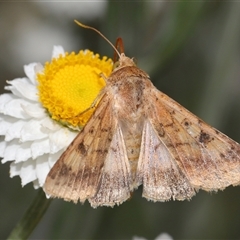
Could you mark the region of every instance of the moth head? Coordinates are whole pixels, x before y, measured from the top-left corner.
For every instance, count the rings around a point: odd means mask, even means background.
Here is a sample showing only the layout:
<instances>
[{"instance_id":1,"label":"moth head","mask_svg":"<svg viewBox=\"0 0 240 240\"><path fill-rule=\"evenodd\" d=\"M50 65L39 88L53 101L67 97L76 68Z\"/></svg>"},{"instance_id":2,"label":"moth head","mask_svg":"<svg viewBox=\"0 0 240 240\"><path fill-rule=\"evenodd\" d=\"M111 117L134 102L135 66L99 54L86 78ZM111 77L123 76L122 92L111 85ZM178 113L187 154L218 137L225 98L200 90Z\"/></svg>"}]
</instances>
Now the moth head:
<instances>
[{"instance_id":1,"label":"moth head","mask_svg":"<svg viewBox=\"0 0 240 240\"><path fill-rule=\"evenodd\" d=\"M114 63L113 70L114 71L119 70L121 68L128 66L136 66L135 62L133 58L130 58L124 55L126 54L122 53L121 53L118 61Z\"/></svg>"},{"instance_id":2,"label":"moth head","mask_svg":"<svg viewBox=\"0 0 240 240\"><path fill-rule=\"evenodd\" d=\"M118 38L117 38L114 50L114 56L113 60L114 62L113 71L115 71L123 67L128 66L136 66L135 60L125 56L124 51L124 46L123 41L121 37Z\"/></svg>"}]
</instances>

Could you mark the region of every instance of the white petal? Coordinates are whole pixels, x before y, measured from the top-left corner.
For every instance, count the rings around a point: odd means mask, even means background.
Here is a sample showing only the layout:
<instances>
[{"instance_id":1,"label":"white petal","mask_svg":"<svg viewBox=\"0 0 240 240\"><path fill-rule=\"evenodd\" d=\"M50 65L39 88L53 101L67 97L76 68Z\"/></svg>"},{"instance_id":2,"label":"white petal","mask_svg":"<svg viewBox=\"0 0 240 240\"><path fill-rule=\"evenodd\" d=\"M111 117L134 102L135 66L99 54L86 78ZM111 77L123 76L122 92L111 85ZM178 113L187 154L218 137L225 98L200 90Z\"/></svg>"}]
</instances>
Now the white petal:
<instances>
[{"instance_id":1,"label":"white petal","mask_svg":"<svg viewBox=\"0 0 240 240\"><path fill-rule=\"evenodd\" d=\"M35 73L35 75L36 73L35 78L36 80L36 76L37 74L42 72L44 69L43 65L41 63L37 63L35 67L34 66ZM38 82L36 82L37 84L38 86Z\"/></svg>"},{"instance_id":2,"label":"white petal","mask_svg":"<svg viewBox=\"0 0 240 240\"><path fill-rule=\"evenodd\" d=\"M17 98L12 94L3 94L1 95L0 96L0 113L3 113L5 110L4 111L6 103L10 102L12 100Z\"/></svg>"},{"instance_id":3,"label":"white petal","mask_svg":"<svg viewBox=\"0 0 240 240\"><path fill-rule=\"evenodd\" d=\"M61 126L49 117L46 117L45 119L41 121L43 127L44 127L52 131L56 131L62 128L61 127Z\"/></svg>"},{"instance_id":4,"label":"white petal","mask_svg":"<svg viewBox=\"0 0 240 240\"><path fill-rule=\"evenodd\" d=\"M14 94L20 97L23 97L36 102L38 101L38 91L35 85L31 84L29 80L30 79L25 78L21 78L10 81L6 81L12 86L7 88L12 91L13 91L14 87L16 91L15 90Z\"/></svg>"},{"instance_id":5,"label":"white petal","mask_svg":"<svg viewBox=\"0 0 240 240\"><path fill-rule=\"evenodd\" d=\"M7 129L5 136L5 141L9 141L15 138L20 138L20 133L22 129L26 122L22 120L20 120L16 122L11 124L11 127Z\"/></svg>"},{"instance_id":6,"label":"white petal","mask_svg":"<svg viewBox=\"0 0 240 240\"><path fill-rule=\"evenodd\" d=\"M19 162L25 161L32 157L32 154L30 146L31 146L31 142L24 142L26 143L22 143L17 150L15 156L15 161L16 163Z\"/></svg>"},{"instance_id":7,"label":"white petal","mask_svg":"<svg viewBox=\"0 0 240 240\"><path fill-rule=\"evenodd\" d=\"M12 162L10 165L10 176L11 178L15 176L20 175L22 166L23 165L22 161L21 163L16 163Z\"/></svg>"},{"instance_id":8,"label":"white petal","mask_svg":"<svg viewBox=\"0 0 240 240\"><path fill-rule=\"evenodd\" d=\"M58 151L58 152L53 154L49 154L48 162L50 169L52 168L54 164L55 164L62 154L63 154L64 150L62 150Z\"/></svg>"},{"instance_id":9,"label":"white petal","mask_svg":"<svg viewBox=\"0 0 240 240\"><path fill-rule=\"evenodd\" d=\"M43 66L39 63L31 63L27 65L24 65L24 71L26 75L29 79L33 85L37 85L36 76L36 72L40 72L42 70Z\"/></svg>"},{"instance_id":10,"label":"white petal","mask_svg":"<svg viewBox=\"0 0 240 240\"><path fill-rule=\"evenodd\" d=\"M10 127L11 129L11 127L14 122L15 121L11 118L7 118L4 120L0 120L0 135L5 135L7 132Z\"/></svg>"},{"instance_id":11,"label":"white petal","mask_svg":"<svg viewBox=\"0 0 240 240\"><path fill-rule=\"evenodd\" d=\"M41 121L31 120L25 124L22 129L21 134L20 140L23 142L28 141L33 141L38 139L42 139L49 136L48 135L48 134L43 132L44 129L43 128L41 125Z\"/></svg>"},{"instance_id":12,"label":"white petal","mask_svg":"<svg viewBox=\"0 0 240 240\"><path fill-rule=\"evenodd\" d=\"M26 100L22 99L13 99L11 100L5 104L2 112L3 114L8 115L13 117L22 119L26 119L30 118L29 115L28 115L23 111L22 106L23 105L27 105L30 103Z\"/></svg>"},{"instance_id":13,"label":"white petal","mask_svg":"<svg viewBox=\"0 0 240 240\"><path fill-rule=\"evenodd\" d=\"M54 58L58 58L60 55L65 56L65 52L62 46L58 45L59 46L54 46L52 54L52 60Z\"/></svg>"},{"instance_id":14,"label":"white petal","mask_svg":"<svg viewBox=\"0 0 240 240\"><path fill-rule=\"evenodd\" d=\"M62 128L60 129L54 133L49 134L50 144L50 153L54 153L57 152L62 149L66 149L66 148L73 140L77 135L78 133L70 131L66 128Z\"/></svg>"},{"instance_id":15,"label":"white petal","mask_svg":"<svg viewBox=\"0 0 240 240\"><path fill-rule=\"evenodd\" d=\"M46 112L44 108L42 107L40 103L35 103L37 104L31 104L24 106L22 106L23 110L30 116L34 118L41 119L45 117L46 117Z\"/></svg>"},{"instance_id":16,"label":"white petal","mask_svg":"<svg viewBox=\"0 0 240 240\"><path fill-rule=\"evenodd\" d=\"M19 144L17 140L14 140L9 143L7 145L4 152L3 157L2 163L4 163L8 161L12 161L15 160L16 152L18 149L20 145Z\"/></svg>"},{"instance_id":17,"label":"white petal","mask_svg":"<svg viewBox=\"0 0 240 240\"><path fill-rule=\"evenodd\" d=\"M9 81L6 82L10 85L5 86L4 89L12 92L14 96L16 96L18 98L24 98L22 94L23 93L20 93L16 87L11 85L10 83L13 81L21 81L23 79L28 79L26 78L16 78L16 79Z\"/></svg>"},{"instance_id":18,"label":"white petal","mask_svg":"<svg viewBox=\"0 0 240 240\"><path fill-rule=\"evenodd\" d=\"M46 153L49 153L50 151L50 147L49 140L48 138L46 139L34 141L31 146L32 158L35 159L40 156Z\"/></svg>"},{"instance_id":19,"label":"white petal","mask_svg":"<svg viewBox=\"0 0 240 240\"><path fill-rule=\"evenodd\" d=\"M46 155L44 155L40 157L36 160L36 173L39 183L39 184L42 188L43 184L44 186L45 180L46 179L48 172L49 174L50 168L47 160L48 156Z\"/></svg>"},{"instance_id":20,"label":"white petal","mask_svg":"<svg viewBox=\"0 0 240 240\"><path fill-rule=\"evenodd\" d=\"M33 185L34 189L38 189L40 187L38 179L37 179L33 181Z\"/></svg>"},{"instance_id":21,"label":"white petal","mask_svg":"<svg viewBox=\"0 0 240 240\"><path fill-rule=\"evenodd\" d=\"M4 140L4 137L1 136L0 139L0 158L2 158L4 157L4 154L7 144ZM4 163L3 160L4 159L2 159L2 163Z\"/></svg>"},{"instance_id":22,"label":"white petal","mask_svg":"<svg viewBox=\"0 0 240 240\"><path fill-rule=\"evenodd\" d=\"M32 160L27 160L29 161L24 162L22 166L20 174L22 185L23 186L30 182L34 181L37 178L35 169L36 167L36 162Z\"/></svg>"},{"instance_id":23,"label":"white petal","mask_svg":"<svg viewBox=\"0 0 240 240\"><path fill-rule=\"evenodd\" d=\"M0 121L3 121L15 123L18 119L15 118L7 115L1 114L0 115Z\"/></svg>"}]
</instances>

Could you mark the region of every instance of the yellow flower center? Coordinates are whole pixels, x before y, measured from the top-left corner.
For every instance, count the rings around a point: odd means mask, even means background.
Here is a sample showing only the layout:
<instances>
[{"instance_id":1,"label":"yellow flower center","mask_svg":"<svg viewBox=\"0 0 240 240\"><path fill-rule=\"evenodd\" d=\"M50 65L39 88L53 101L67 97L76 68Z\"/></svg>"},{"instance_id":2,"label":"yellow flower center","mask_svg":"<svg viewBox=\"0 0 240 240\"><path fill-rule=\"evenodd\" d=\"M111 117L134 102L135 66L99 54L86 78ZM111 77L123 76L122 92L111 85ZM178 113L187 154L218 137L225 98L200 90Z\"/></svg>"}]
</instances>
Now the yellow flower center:
<instances>
[{"instance_id":1,"label":"yellow flower center","mask_svg":"<svg viewBox=\"0 0 240 240\"><path fill-rule=\"evenodd\" d=\"M98 54L94 55L94 53L88 50L84 51L80 51L78 54L72 53L70 54L66 53L64 57L61 54L59 58L53 59L51 63L47 62L45 65L43 72L37 75L40 102L48 111L51 117L62 124L66 125L73 128L80 128L84 126L92 114L94 110L93 104L100 91L105 85L105 80L99 75L102 74L107 77L109 76L112 70L112 60L104 56L101 60Z\"/></svg>"}]
</instances>

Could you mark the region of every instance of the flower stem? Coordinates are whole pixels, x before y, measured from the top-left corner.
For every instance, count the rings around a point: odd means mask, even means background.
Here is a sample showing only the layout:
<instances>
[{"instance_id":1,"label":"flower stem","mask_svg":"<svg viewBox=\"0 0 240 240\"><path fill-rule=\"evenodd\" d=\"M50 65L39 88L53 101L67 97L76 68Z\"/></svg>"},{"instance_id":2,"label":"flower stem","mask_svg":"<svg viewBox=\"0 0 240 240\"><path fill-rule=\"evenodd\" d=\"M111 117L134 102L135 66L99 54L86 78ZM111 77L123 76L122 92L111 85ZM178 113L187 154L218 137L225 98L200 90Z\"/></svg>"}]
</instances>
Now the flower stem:
<instances>
[{"instance_id":1,"label":"flower stem","mask_svg":"<svg viewBox=\"0 0 240 240\"><path fill-rule=\"evenodd\" d=\"M41 188L33 201L31 205L25 213L23 217L17 224L10 234L8 238L8 240L16 239L21 240L27 239L41 219L51 202L51 199L47 199L45 194Z\"/></svg>"}]
</instances>

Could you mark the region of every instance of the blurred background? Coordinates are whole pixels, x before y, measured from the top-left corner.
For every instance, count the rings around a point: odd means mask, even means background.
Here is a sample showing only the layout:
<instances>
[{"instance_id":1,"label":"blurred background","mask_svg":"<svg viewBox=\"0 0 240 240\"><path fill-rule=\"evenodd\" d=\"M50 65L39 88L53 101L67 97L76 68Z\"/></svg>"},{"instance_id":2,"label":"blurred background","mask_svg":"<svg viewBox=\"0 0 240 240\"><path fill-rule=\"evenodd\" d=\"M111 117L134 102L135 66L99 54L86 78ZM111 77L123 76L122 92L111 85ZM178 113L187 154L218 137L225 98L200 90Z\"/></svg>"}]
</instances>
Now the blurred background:
<instances>
[{"instance_id":1,"label":"blurred background","mask_svg":"<svg viewBox=\"0 0 240 240\"><path fill-rule=\"evenodd\" d=\"M113 57L113 49L95 32L78 27L72 20L76 19L100 30L113 44L119 35L124 41L126 55L136 58L139 67L146 71L157 88L171 97L208 123L217 128L240 143L240 13L240 2L211 1L115 1L35 2L0 2L0 89L2 94L6 80L24 76L23 65L32 62L44 62L50 60L52 51L53 45L62 45L66 51L77 51L88 48L93 51L109 57ZM230 187L217 193L208 193L201 191L190 201L158 203L149 202L141 196L141 188L134 192L132 199L117 207L112 208L102 207L93 210L88 203L77 205L54 199L41 221L31 235L29 239L131 239L135 236L140 236L149 239L153 239L162 232L166 232L176 239L240 239L240 187ZM19 177L9 179L9 163L0 166L0 238L5 239L31 203L37 192L30 183L22 189Z\"/></svg>"}]
</instances>

